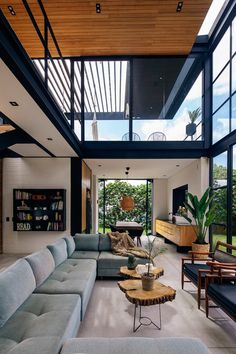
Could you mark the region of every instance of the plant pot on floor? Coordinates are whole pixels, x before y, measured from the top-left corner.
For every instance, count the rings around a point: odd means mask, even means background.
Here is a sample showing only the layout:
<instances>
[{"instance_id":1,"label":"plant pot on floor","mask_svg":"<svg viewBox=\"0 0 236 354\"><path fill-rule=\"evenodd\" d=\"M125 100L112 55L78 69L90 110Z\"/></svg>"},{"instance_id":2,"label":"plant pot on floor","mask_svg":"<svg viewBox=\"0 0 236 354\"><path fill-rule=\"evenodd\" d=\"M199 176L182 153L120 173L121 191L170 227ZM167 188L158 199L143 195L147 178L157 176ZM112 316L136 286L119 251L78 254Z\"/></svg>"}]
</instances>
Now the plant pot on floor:
<instances>
[{"instance_id":1,"label":"plant pot on floor","mask_svg":"<svg viewBox=\"0 0 236 354\"><path fill-rule=\"evenodd\" d=\"M142 282L142 286L143 290L148 291L149 291L153 290L154 286L154 283L156 278L154 274L152 273L145 273L141 275Z\"/></svg>"},{"instance_id":2,"label":"plant pot on floor","mask_svg":"<svg viewBox=\"0 0 236 354\"><path fill-rule=\"evenodd\" d=\"M194 252L198 252L209 253L210 249L210 244L208 243L201 244L195 243L193 241L192 246L192 251ZM198 254L194 255L194 258L199 258L206 259L210 256L202 254L201 254Z\"/></svg>"},{"instance_id":3,"label":"plant pot on floor","mask_svg":"<svg viewBox=\"0 0 236 354\"><path fill-rule=\"evenodd\" d=\"M190 123L186 125L186 135L189 136L193 136L196 132L196 124L194 123Z\"/></svg>"}]
</instances>

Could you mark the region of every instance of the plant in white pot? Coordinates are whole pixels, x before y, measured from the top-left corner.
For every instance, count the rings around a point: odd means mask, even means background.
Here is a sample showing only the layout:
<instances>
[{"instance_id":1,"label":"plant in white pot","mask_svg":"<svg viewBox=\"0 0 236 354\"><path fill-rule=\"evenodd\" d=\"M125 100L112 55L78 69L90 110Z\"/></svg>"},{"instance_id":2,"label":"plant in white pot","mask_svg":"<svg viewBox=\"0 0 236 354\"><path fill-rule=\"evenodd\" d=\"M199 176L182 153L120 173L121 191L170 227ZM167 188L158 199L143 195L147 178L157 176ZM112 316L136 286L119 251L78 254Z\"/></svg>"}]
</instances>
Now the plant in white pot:
<instances>
[{"instance_id":1,"label":"plant in white pot","mask_svg":"<svg viewBox=\"0 0 236 354\"><path fill-rule=\"evenodd\" d=\"M201 114L201 109L199 106L198 108L192 111L188 111L189 118L190 122L186 125L186 135L189 136L193 137L193 136L196 132L196 123L195 123L197 119Z\"/></svg>"},{"instance_id":2,"label":"plant in white pot","mask_svg":"<svg viewBox=\"0 0 236 354\"><path fill-rule=\"evenodd\" d=\"M206 253L209 252L209 245L206 241L206 237L209 226L213 223L215 216L215 209L211 204L213 196L211 196L211 188L209 187L200 199L195 195L188 192L187 195L187 200L184 204L186 211L182 212L182 216L193 226L196 234L196 239L194 243L193 241L192 247L193 252L202 252ZM193 217L191 218L187 215L187 211Z\"/></svg>"}]
</instances>

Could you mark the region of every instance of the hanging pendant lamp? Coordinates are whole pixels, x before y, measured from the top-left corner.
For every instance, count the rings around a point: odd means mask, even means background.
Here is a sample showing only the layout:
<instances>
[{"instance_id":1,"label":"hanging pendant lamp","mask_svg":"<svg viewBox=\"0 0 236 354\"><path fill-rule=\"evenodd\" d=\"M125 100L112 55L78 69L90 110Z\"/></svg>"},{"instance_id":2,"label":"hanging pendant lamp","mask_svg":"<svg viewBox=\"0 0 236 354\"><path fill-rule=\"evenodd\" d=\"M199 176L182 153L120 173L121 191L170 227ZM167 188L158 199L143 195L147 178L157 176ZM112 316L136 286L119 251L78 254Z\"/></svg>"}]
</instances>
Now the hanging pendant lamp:
<instances>
[{"instance_id":1,"label":"hanging pendant lamp","mask_svg":"<svg viewBox=\"0 0 236 354\"><path fill-rule=\"evenodd\" d=\"M134 209L135 205L133 197L131 196L123 195L125 196L122 196L120 203L121 208L126 211L130 211ZM129 169L131 168L127 167L126 168L127 171L125 173L127 177L127 181L128 181L128 177Z\"/></svg>"}]
</instances>

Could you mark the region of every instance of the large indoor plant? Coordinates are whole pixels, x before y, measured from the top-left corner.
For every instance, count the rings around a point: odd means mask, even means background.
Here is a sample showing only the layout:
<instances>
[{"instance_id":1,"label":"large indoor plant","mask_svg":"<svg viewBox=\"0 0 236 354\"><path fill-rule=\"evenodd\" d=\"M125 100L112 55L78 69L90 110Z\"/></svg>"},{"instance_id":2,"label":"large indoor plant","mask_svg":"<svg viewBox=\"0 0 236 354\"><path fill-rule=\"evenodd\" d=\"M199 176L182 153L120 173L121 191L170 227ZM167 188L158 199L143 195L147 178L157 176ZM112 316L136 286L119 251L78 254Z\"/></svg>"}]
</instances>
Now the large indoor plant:
<instances>
[{"instance_id":1,"label":"large indoor plant","mask_svg":"<svg viewBox=\"0 0 236 354\"><path fill-rule=\"evenodd\" d=\"M200 201L197 196L192 194L188 192L187 195L187 200L188 201L184 202L185 211L181 213L184 218L191 224L193 225L196 235L196 239L193 243L192 247L193 251L200 252L209 252L209 245L206 241L206 237L209 226L213 223L215 215L215 211L213 206L211 204L213 196L211 196L211 189L209 186L200 199ZM188 215L187 211L192 217L191 219Z\"/></svg>"}]
</instances>

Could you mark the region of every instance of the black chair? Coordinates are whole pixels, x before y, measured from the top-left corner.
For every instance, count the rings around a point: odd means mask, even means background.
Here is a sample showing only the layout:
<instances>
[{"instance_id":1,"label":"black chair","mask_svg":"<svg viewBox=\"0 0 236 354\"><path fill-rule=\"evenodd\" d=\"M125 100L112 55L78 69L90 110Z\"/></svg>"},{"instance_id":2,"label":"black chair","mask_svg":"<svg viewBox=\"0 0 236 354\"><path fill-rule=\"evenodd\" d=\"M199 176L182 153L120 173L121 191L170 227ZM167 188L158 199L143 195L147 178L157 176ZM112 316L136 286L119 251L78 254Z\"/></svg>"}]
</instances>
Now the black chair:
<instances>
[{"instance_id":1,"label":"black chair","mask_svg":"<svg viewBox=\"0 0 236 354\"><path fill-rule=\"evenodd\" d=\"M141 238L141 236L143 232L144 228L141 226L142 227L138 227L134 229L129 229L128 232L130 237L134 240L136 237L137 246L138 246L142 247Z\"/></svg>"},{"instance_id":2,"label":"black chair","mask_svg":"<svg viewBox=\"0 0 236 354\"><path fill-rule=\"evenodd\" d=\"M113 224L109 224L109 226L111 230L111 232L116 232L117 230L115 225Z\"/></svg>"}]
</instances>

